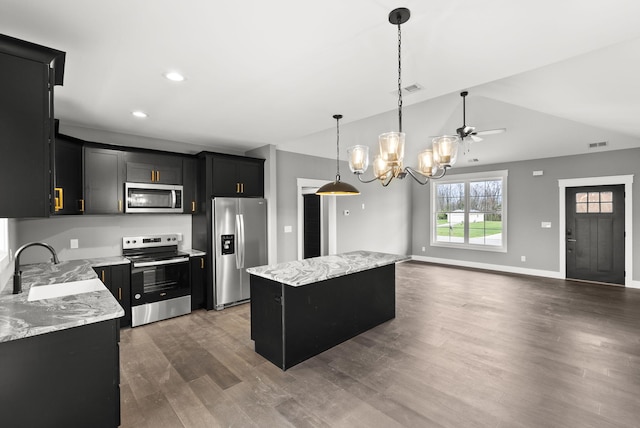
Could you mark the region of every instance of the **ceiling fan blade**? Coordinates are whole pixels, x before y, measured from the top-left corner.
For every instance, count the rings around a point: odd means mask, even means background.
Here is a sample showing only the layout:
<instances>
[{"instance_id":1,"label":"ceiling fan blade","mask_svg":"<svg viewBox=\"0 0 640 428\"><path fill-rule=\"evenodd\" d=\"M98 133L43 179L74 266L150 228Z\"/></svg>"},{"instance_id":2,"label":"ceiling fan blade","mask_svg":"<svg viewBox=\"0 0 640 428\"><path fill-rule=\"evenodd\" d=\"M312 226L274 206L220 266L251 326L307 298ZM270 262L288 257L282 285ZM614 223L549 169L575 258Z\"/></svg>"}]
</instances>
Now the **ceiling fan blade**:
<instances>
[{"instance_id":1,"label":"ceiling fan blade","mask_svg":"<svg viewBox=\"0 0 640 428\"><path fill-rule=\"evenodd\" d=\"M474 142L479 142L483 140L483 139L474 134L470 134L468 138L469 138Z\"/></svg>"},{"instance_id":2,"label":"ceiling fan blade","mask_svg":"<svg viewBox=\"0 0 640 428\"><path fill-rule=\"evenodd\" d=\"M506 128L501 128L497 129L487 130L475 132L471 135L492 135L501 133L506 132Z\"/></svg>"}]
</instances>

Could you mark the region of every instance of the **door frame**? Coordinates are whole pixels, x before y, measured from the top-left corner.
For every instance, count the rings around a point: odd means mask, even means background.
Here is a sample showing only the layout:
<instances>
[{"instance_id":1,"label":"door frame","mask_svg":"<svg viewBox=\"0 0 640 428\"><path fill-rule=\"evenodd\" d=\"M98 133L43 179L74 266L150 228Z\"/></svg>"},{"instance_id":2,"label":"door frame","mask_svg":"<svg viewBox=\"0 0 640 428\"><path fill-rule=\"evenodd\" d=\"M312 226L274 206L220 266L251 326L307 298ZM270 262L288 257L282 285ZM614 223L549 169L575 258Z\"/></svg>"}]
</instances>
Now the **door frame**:
<instances>
[{"instance_id":1,"label":"door frame","mask_svg":"<svg viewBox=\"0 0 640 428\"><path fill-rule=\"evenodd\" d=\"M303 195L308 188L313 188L317 189L326 184L326 180L322 180L301 178L297 178L297 260L303 260L303 246L304 238L303 234L304 222L304 208ZM323 205L326 201L328 205L327 209L328 213L327 225L328 229L328 254L335 254L337 251L337 225L336 196L321 197L321 215L323 212ZM321 235L323 235L324 219L321 219Z\"/></svg>"},{"instance_id":2,"label":"door frame","mask_svg":"<svg viewBox=\"0 0 640 428\"><path fill-rule=\"evenodd\" d=\"M625 210L625 287L631 286L633 282L633 233L632 228L633 210L632 193L633 175L622 175L616 176L591 177L570 179L558 179L559 191L559 226L560 268L559 270L561 278L566 279L566 189L570 187L598 186L607 185L624 185L625 199L624 197Z\"/></svg>"}]
</instances>

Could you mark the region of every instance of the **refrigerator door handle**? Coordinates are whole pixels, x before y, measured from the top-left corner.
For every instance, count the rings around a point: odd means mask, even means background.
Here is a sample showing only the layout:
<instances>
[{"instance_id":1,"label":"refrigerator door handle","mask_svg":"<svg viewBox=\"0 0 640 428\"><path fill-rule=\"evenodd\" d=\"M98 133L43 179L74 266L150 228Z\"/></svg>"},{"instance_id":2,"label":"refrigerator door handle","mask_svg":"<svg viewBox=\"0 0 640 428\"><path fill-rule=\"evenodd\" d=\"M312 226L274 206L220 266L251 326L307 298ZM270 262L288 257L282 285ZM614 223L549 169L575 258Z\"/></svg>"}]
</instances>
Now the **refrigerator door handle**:
<instances>
[{"instance_id":1,"label":"refrigerator door handle","mask_svg":"<svg viewBox=\"0 0 640 428\"><path fill-rule=\"evenodd\" d=\"M239 217L240 223L240 242L239 246L240 260L239 268L244 268L245 256L245 240L244 215L240 213Z\"/></svg>"},{"instance_id":2,"label":"refrigerator door handle","mask_svg":"<svg viewBox=\"0 0 640 428\"><path fill-rule=\"evenodd\" d=\"M241 256L242 246L241 223L241 215L236 213L235 220L235 226L236 246L235 251L236 267L238 270L241 266Z\"/></svg>"}]
</instances>

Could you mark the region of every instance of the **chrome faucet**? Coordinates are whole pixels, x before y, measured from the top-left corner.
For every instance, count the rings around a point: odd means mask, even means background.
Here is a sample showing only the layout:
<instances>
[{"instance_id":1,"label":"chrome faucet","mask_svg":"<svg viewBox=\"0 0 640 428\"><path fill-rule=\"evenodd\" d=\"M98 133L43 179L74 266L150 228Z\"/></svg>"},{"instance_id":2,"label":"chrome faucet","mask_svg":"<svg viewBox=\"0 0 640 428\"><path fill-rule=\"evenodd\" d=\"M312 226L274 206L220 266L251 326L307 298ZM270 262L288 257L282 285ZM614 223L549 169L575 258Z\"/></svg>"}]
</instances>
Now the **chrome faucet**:
<instances>
[{"instance_id":1,"label":"chrome faucet","mask_svg":"<svg viewBox=\"0 0 640 428\"><path fill-rule=\"evenodd\" d=\"M33 243L28 243L22 246L16 251L15 256L15 264L13 280L13 294L18 294L22 292L21 276L20 265L19 259L22 252L27 248L33 246L41 246L48 249L53 255L52 261L56 264L60 263L59 262L57 255L53 247L47 243L37 242L31 242Z\"/></svg>"}]
</instances>

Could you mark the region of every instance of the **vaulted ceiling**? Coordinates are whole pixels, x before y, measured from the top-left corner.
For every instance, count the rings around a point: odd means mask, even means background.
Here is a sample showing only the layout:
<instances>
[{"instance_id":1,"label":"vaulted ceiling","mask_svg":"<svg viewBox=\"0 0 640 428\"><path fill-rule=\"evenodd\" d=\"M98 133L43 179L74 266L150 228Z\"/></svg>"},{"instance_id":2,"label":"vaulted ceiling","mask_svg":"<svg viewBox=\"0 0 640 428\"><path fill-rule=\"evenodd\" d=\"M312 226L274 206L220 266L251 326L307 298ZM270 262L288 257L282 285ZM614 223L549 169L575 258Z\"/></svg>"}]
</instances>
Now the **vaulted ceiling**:
<instances>
[{"instance_id":1,"label":"vaulted ceiling","mask_svg":"<svg viewBox=\"0 0 640 428\"><path fill-rule=\"evenodd\" d=\"M640 147L640 86L636 81L640 73L640 2L633 0L544 0L526 1L492 0L409 1L365 0L303 2L291 0L241 0L230 2L203 0L168 1L114 0L106 2L67 0L3 0L0 21L2 33L67 52L64 86L56 88L56 115L71 133L89 129L183 143L186 150L208 149L240 152L271 143L283 149L331 157L335 155L334 139L324 142L334 130L333 113L343 113L346 136L360 143L374 141L379 130L394 130L397 75L397 30L386 18L394 7L409 7L412 17L402 28L403 86L418 84L423 89L405 97L407 131L431 134L452 133L462 122L460 90L469 90L466 122L481 129L505 127L508 131L473 145L474 155L488 162L586 152L588 143L605 140L609 149ZM186 75L185 82L166 81L162 74L173 69ZM149 113L145 120L131 116L134 109Z\"/></svg>"}]
</instances>

